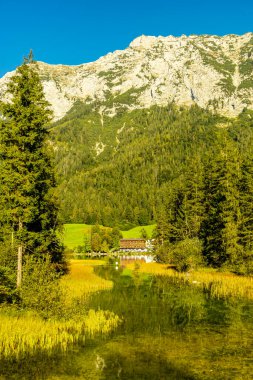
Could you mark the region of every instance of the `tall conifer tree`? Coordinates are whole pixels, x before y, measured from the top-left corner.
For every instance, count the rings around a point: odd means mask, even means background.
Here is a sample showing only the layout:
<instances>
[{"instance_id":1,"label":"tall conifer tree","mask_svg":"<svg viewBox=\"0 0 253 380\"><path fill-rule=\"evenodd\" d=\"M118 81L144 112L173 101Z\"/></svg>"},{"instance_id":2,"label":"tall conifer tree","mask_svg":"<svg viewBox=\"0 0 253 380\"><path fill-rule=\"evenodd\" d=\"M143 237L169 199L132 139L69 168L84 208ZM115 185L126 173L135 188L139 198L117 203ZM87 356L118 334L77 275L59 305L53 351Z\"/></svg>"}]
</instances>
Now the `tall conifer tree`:
<instances>
[{"instance_id":1,"label":"tall conifer tree","mask_svg":"<svg viewBox=\"0 0 253 380\"><path fill-rule=\"evenodd\" d=\"M239 192L239 184L241 176L240 163L240 159L237 147L232 140L229 140L226 131L222 131L218 137L216 152L206 167L205 190L205 218L202 225L201 236L204 241L204 254L209 264L216 266L220 266L224 264L234 265L241 257L242 247L239 243L239 233L238 229L240 224L241 216L239 204L240 193Z\"/></svg>"},{"instance_id":2,"label":"tall conifer tree","mask_svg":"<svg viewBox=\"0 0 253 380\"><path fill-rule=\"evenodd\" d=\"M56 231L59 226L58 217L58 207L54 196L55 180L51 154L48 144L48 133L47 126L51 119L51 112L49 108L49 104L45 99L42 86L35 68L36 63L27 61L17 69L8 86L11 101L1 106L3 117L0 126L0 182L1 190L0 201L2 210L0 230L2 243L11 250L14 246L18 248L20 265L21 256L25 254L32 254L40 257L46 254L50 254L52 262L62 263L62 248L57 237ZM17 283L20 284L20 278ZM21 271L19 270L18 277Z\"/></svg>"},{"instance_id":3,"label":"tall conifer tree","mask_svg":"<svg viewBox=\"0 0 253 380\"><path fill-rule=\"evenodd\" d=\"M253 198L253 161L252 156L246 156L242 165L242 178L240 184L240 193L241 191L240 204L241 217L240 226L240 242L244 247L246 253L251 255L251 261L253 258Z\"/></svg>"}]
</instances>

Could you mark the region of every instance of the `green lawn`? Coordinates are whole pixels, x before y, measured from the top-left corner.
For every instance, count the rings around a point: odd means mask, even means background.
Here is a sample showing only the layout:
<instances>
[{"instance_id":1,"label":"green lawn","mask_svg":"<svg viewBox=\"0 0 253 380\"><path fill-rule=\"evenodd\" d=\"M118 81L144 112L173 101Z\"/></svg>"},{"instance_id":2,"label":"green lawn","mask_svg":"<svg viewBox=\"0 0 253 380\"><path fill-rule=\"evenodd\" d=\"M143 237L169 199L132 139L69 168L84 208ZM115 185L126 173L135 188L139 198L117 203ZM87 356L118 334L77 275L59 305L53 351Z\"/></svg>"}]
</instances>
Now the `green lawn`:
<instances>
[{"instance_id":1,"label":"green lawn","mask_svg":"<svg viewBox=\"0 0 253 380\"><path fill-rule=\"evenodd\" d=\"M79 245L84 245L84 235L90 235L91 228L92 226L91 225L81 224L65 224L64 226L64 230L63 241L64 245L69 248L72 249L78 246Z\"/></svg>"},{"instance_id":2,"label":"green lawn","mask_svg":"<svg viewBox=\"0 0 253 380\"><path fill-rule=\"evenodd\" d=\"M90 236L90 233L92 225L82 224L65 224L64 227L63 242L66 247L70 249L72 249L78 246L79 245L83 245L84 243L84 235L86 235ZM143 226L139 226L127 231L121 231L124 238L140 238L141 236L141 230L144 228L146 231L149 238L153 237L152 236L152 233L156 226L155 224L153 225Z\"/></svg>"},{"instance_id":3,"label":"green lawn","mask_svg":"<svg viewBox=\"0 0 253 380\"><path fill-rule=\"evenodd\" d=\"M152 236L152 234L156 226L156 224L152 224L154 225L140 226L139 226L127 231L121 231L124 238L141 238L141 230L144 228L148 236L148 238L151 238Z\"/></svg>"}]
</instances>

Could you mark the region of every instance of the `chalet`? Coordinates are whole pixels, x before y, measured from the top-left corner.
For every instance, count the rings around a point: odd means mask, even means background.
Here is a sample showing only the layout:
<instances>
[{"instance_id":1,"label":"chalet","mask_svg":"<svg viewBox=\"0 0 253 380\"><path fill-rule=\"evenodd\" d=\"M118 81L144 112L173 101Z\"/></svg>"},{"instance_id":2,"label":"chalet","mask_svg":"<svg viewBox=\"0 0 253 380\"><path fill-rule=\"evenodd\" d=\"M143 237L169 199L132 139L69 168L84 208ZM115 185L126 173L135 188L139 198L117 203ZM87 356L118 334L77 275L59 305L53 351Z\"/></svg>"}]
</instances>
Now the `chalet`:
<instances>
[{"instance_id":1,"label":"chalet","mask_svg":"<svg viewBox=\"0 0 253 380\"><path fill-rule=\"evenodd\" d=\"M137 239L130 238L132 239L121 239L120 242L120 250L123 251L147 251L146 239L136 238Z\"/></svg>"}]
</instances>

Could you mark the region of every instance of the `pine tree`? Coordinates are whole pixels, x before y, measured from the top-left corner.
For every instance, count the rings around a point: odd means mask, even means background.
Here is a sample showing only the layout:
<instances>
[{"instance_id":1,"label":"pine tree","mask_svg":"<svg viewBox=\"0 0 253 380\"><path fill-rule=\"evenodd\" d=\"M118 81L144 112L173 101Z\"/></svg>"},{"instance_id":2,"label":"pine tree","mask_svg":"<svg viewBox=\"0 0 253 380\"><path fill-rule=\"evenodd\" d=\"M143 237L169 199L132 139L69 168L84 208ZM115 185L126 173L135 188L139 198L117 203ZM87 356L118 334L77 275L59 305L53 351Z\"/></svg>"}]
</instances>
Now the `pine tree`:
<instances>
[{"instance_id":1,"label":"pine tree","mask_svg":"<svg viewBox=\"0 0 253 380\"><path fill-rule=\"evenodd\" d=\"M166 208L162 208L162 212L158 212L157 237L160 239L173 243L181 241L187 238L195 238L199 236L200 227L203 219L203 166L200 157L196 156L197 157L192 157L188 160L186 172L173 182L163 194L164 202L166 204Z\"/></svg>"},{"instance_id":2,"label":"pine tree","mask_svg":"<svg viewBox=\"0 0 253 380\"><path fill-rule=\"evenodd\" d=\"M161 246L168 241L169 241L170 235L170 228L171 226L169 221L169 217L167 209L163 206L159 211L158 215L156 231L155 232L155 236L157 245L161 245Z\"/></svg>"},{"instance_id":3,"label":"pine tree","mask_svg":"<svg viewBox=\"0 0 253 380\"><path fill-rule=\"evenodd\" d=\"M209 264L216 266L220 266L224 264L234 265L240 258L242 251L242 247L239 242L239 228L241 217L240 213L239 200L240 199L239 186L241 176L240 161L238 150L233 141L229 140L226 131L223 131L218 138L217 150L206 167L205 190L205 218L202 225L201 236L204 241L204 254Z\"/></svg>"},{"instance_id":4,"label":"pine tree","mask_svg":"<svg viewBox=\"0 0 253 380\"><path fill-rule=\"evenodd\" d=\"M56 186L51 155L48 142L48 133L47 126L51 119L51 112L49 108L49 103L45 100L41 83L35 68L36 63L30 62L22 65L16 70L16 74L10 79L8 90L11 100L8 104L2 104L3 119L0 125L0 182L1 188L0 201L2 208L1 223L0 227L2 243L10 250L14 247L18 247L20 265L24 254L28 255L32 254L40 257L47 254L51 256L51 261L58 264L62 262L62 248L56 233L59 226L58 215L58 207L54 195L54 191ZM21 268L19 268L18 277L21 273ZM17 278L19 286L21 278Z\"/></svg>"},{"instance_id":5,"label":"pine tree","mask_svg":"<svg viewBox=\"0 0 253 380\"><path fill-rule=\"evenodd\" d=\"M253 250L253 202L252 203L253 195L253 161L250 156L247 161L243 163L242 168L242 178L240 186L241 194L240 205L241 207L242 219L240 231L241 241L243 245L251 250Z\"/></svg>"}]
</instances>

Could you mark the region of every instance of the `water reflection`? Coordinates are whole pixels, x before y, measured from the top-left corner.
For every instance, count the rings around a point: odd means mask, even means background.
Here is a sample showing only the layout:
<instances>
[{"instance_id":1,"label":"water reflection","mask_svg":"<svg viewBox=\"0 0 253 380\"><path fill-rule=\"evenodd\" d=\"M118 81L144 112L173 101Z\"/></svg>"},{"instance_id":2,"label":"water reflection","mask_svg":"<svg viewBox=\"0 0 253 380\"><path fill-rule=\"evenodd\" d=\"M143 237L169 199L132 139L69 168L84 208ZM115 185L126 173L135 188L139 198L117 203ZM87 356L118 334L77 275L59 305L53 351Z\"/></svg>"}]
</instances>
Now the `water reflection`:
<instances>
[{"instance_id":1,"label":"water reflection","mask_svg":"<svg viewBox=\"0 0 253 380\"><path fill-rule=\"evenodd\" d=\"M147 332L156 334L157 330L161 333L166 332L170 329L179 329L196 326L203 322L208 322L212 323L213 317L209 318L209 312L211 309L212 300L207 299L207 296L196 287L186 285L169 277L163 276L158 276L154 277L141 274L136 270L131 273L123 268L116 272L113 266L107 266L109 267L96 269L97 274L107 279L113 279L114 283L114 288L109 292L105 292L96 294L92 297L90 305L95 308L100 309L107 308L124 317L125 322L121 329L126 333L132 331L138 334L142 332ZM224 309L224 302L215 300L216 312L215 316L219 318L219 323L223 323L227 316L227 310Z\"/></svg>"},{"instance_id":2,"label":"water reflection","mask_svg":"<svg viewBox=\"0 0 253 380\"><path fill-rule=\"evenodd\" d=\"M106 379L110 380L123 379L148 379L153 380L172 379L196 379L211 380L252 379L253 367L253 340L251 332L253 327L252 314L253 308L252 303L238 300L224 300L210 299L208 295L193 286L188 286L164 276L154 277L138 273L138 265L133 273L125 268L109 265L105 267L96 267L96 273L105 278L115 282L112 291L102 291L93 295L89 301L89 307L110 310L123 317L123 324L109 337L86 341L84 346L77 347L65 355L59 353L50 358L40 357L27 358L21 362L4 363L0 361L0 380L24 379L29 380L40 379L57 380L83 379L87 380Z\"/></svg>"}]
</instances>

